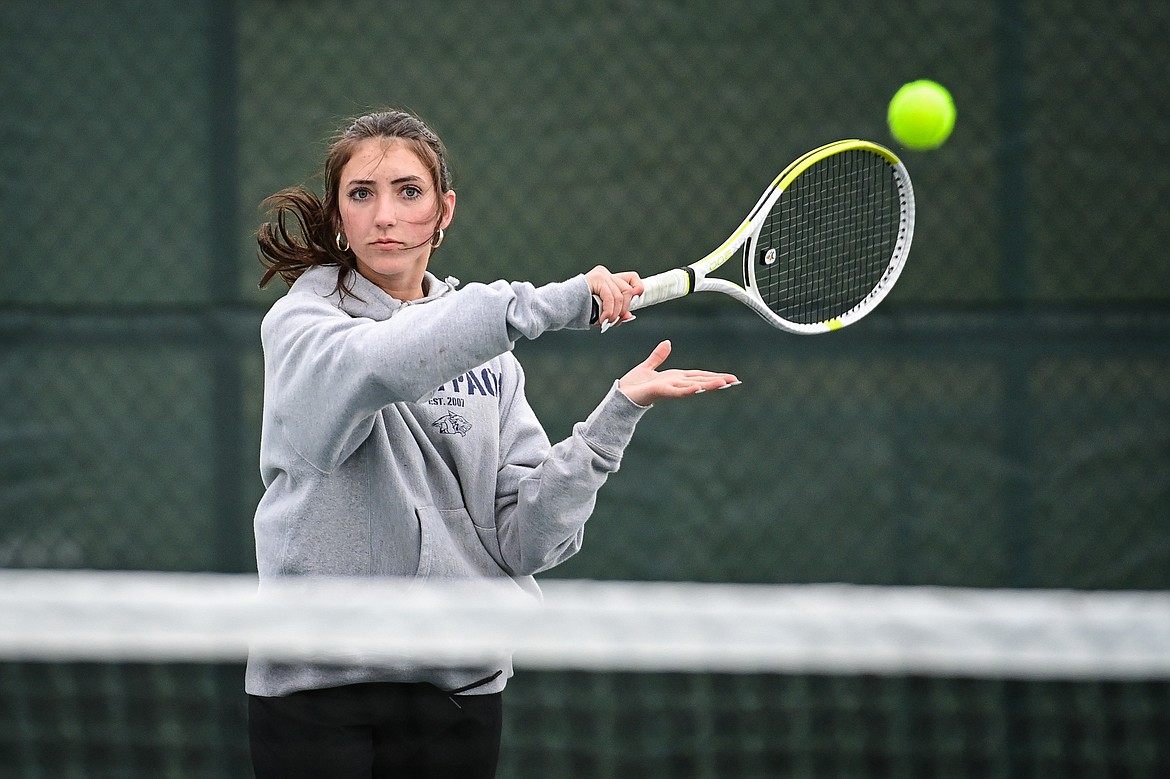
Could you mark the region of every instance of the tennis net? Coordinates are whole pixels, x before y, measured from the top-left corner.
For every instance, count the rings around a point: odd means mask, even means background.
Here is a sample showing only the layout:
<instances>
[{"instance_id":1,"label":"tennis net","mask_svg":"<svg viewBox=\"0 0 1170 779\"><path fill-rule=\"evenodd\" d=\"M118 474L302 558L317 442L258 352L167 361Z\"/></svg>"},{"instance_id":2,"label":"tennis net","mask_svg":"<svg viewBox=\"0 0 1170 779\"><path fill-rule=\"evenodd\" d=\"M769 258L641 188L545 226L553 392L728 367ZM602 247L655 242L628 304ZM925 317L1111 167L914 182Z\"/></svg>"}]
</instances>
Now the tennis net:
<instances>
[{"instance_id":1,"label":"tennis net","mask_svg":"<svg viewBox=\"0 0 1170 779\"><path fill-rule=\"evenodd\" d=\"M421 587L393 580L286 580L258 590L256 578L246 575L63 571L0 571L0 777L248 777L241 665L249 650L274 658L365 663L409 657L459 665L513 653L517 672L507 691L501 777L1170 776L1170 593L613 582L548 580L542 604L512 588L443 582Z\"/></svg>"}]
</instances>

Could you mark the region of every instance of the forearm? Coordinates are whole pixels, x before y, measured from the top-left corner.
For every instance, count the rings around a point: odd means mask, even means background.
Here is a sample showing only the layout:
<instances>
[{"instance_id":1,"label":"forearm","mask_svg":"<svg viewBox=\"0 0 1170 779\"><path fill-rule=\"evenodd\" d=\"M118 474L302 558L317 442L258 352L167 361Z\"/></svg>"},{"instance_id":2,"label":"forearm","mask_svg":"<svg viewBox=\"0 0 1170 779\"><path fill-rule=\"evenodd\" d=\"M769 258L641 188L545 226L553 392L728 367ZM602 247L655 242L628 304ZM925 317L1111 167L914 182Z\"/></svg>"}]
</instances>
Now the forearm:
<instances>
[{"instance_id":1,"label":"forearm","mask_svg":"<svg viewBox=\"0 0 1170 779\"><path fill-rule=\"evenodd\" d=\"M551 568L569 558L580 549L584 526L594 509L598 492L612 473L618 470L625 449L632 437L636 423L646 410L633 403L618 391L615 385L586 421L575 424L572 435L549 449L546 457L533 467L525 469L513 466L501 473L501 492L497 507L497 529L501 550L515 575L529 575Z\"/></svg>"},{"instance_id":2,"label":"forearm","mask_svg":"<svg viewBox=\"0 0 1170 779\"><path fill-rule=\"evenodd\" d=\"M315 292L292 296L278 302L262 326L266 371L266 402L274 416L280 418L295 448L319 469L329 470L359 442L375 413L392 402L416 402L427 398L437 387L511 349L516 337L534 337L549 330L588 324L589 291L583 277L537 288L525 283L477 285L419 304L403 304L382 319L349 315Z\"/></svg>"}]
</instances>

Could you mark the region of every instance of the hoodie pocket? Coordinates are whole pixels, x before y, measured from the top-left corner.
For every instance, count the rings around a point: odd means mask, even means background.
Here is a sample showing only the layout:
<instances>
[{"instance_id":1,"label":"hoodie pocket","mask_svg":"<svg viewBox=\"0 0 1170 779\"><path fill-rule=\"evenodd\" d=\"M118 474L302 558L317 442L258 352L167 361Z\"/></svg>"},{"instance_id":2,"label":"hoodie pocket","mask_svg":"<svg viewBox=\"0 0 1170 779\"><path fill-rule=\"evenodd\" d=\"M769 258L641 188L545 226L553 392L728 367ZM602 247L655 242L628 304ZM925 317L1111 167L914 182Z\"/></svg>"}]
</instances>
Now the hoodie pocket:
<instances>
[{"instance_id":1,"label":"hoodie pocket","mask_svg":"<svg viewBox=\"0 0 1170 779\"><path fill-rule=\"evenodd\" d=\"M430 506L416 509L420 532L420 550L417 577L422 578L474 578L486 576L502 576L507 574L484 546L467 511L463 508L442 510Z\"/></svg>"}]
</instances>

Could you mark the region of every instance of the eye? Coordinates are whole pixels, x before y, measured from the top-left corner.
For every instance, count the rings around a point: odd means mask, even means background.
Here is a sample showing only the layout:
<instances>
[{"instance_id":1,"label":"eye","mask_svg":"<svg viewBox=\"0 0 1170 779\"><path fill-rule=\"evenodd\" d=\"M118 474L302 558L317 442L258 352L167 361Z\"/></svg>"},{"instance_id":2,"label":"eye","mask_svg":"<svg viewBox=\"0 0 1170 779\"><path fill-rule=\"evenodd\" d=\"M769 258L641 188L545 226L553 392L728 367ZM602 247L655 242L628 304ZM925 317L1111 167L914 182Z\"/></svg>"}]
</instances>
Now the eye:
<instances>
[{"instance_id":1,"label":"eye","mask_svg":"<svg viewBox=\"0 0 1170 779\"><path fill-rule=\"evenodd\" d=\"M406 185L402 190L402 194L408 199L417 199L423 197L423 192L421 188L415 185Z\"/></svg>"},{"instance_id":2,"label":"eye","mask_svg":"<svg viewBox=\"0 0 1170 779\"><path fill-rule=\"evenodd\" d=\"M364 187L358 187L351 190L348 194L349 198L356 201L364 201L373 196L370 190Z\"/></svg>"}]
</instances>

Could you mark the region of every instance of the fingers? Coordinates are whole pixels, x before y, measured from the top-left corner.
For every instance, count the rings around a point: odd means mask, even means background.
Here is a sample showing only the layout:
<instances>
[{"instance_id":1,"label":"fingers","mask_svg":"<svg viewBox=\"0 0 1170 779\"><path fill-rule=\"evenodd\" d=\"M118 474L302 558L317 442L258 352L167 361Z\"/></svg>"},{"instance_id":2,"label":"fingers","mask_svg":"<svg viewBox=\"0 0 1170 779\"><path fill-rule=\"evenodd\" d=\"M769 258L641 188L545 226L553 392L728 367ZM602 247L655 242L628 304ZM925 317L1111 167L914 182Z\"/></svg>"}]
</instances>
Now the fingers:
<instances>
[{"instance_id":1,"label":"fingers","mask_svg":"<svg viewBox=\"0 0 1170 779\"><path fill-rule=\"evenodd\" d=\"M724 389L741 383L735 375L728 373L699 370L671 370L658 372L658 368L666 361L672 351L672 343L668 340L661 341L639 367L652 373L665 387L676 390L681 394L698 394L706 391Z\"/></svg>"},{"instance_id":2,"label":"fingers","mask_svg":"<svg viewBox=\"0 0 1170 779\"><path fill-rule=\"evenodd\" d=\"M733 374L709 372L710 371L675 371L665 372L661 375L668 380L668 384L672 389L677 391L677 396L683 396L702 393L708 391L721 390L742 383Z\"/></svg>"},{"instance_id":3,"label":"fingers","mask_svg":"<svg viewBox=\"0 0 1170 779\"><path fill-rule=\"evenodd\" d=\"M741 383L734 374L701 370L656 370L670 354L670 341L663 341L654 350L648 358L632 369L619 380L619 388L626 396L639 405L648 406L665 398L680 398L735 386Z\"/></svg>"},{"instance_id":4,"label":"fingers","mask_svg":"<svg viewBox=\"0 0 1170 779\"><path fill-rule=\"evenodd\" d=\"M642 295L645 291L644 285L639 275L635 272L621 272L616 275L630 285L634 297Z\"/></svg>"},{"instance_id":5,"label":"fingers","mask_svg":"<svg viewBox=\"0 0 1170 779\"><path fill-rule=\"evenodd\" d=\"M742 383L734 375L728 374L714 374L708 377L697 377L691 385L698 384L698 388L689 394L699 394L711 390L722 390Z\"/></svg>"},{"instance_id":6,"label":"fingers","mask_svg":"<svg viewBox=\"0 0 1170 779\"><path fill-rule=\"evenodd\" d=\"M603 332L610 327L636 318L629 310L632 299L644 290L641 280L635 272L612 273L603 266L598 265L585 275L598 307L598 321Z\"/></svg>"},{"instance_id":7,"label":"fingers","mask_svg":"<svg viewBox=\"0 0 1170 779\"><path fill-rule=\"evenodd\" d=\"M642 366L652 371L656 369L665 362L671 352L672 346L670 340L664 340L658 344L645 361L643 361Z\"/></svg>"},{"instance_id":8,"label":"fingers","mask_svg":"<svg viewBox=\"0 0 1170 779\"><path fill-rule=\"evenodd\" d=\"M665 399L684 398L712 391L725 389L740 384L739 380L733 375L703 371L663 371L640 383L632 382L618 384L625 394L640 405L648 406Z\"/></svg>"}]
</instances>

